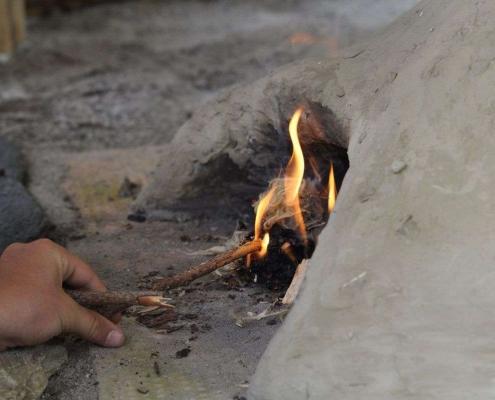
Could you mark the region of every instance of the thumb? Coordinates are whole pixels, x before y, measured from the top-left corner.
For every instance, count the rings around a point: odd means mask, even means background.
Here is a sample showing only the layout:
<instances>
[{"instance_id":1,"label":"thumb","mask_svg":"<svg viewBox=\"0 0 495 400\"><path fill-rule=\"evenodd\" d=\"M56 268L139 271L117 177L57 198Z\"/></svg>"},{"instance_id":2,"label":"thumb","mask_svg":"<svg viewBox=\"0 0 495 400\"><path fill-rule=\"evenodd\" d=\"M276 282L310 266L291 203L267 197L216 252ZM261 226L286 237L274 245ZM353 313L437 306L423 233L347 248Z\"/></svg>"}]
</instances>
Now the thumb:
<instances>
[{"instance_id":1,"label":"thumb","mask_svg":"<svg viewBox=\"0 0 495 400\"><path fill-rule=\"evenodd\" d=\"M106 347L119 347L124 344L125 338L121 328L96 312L82 307L67 295L67 304L62 316L62 328L63 332L76 334L88 341Z\"/></svg>"}]
</instances>

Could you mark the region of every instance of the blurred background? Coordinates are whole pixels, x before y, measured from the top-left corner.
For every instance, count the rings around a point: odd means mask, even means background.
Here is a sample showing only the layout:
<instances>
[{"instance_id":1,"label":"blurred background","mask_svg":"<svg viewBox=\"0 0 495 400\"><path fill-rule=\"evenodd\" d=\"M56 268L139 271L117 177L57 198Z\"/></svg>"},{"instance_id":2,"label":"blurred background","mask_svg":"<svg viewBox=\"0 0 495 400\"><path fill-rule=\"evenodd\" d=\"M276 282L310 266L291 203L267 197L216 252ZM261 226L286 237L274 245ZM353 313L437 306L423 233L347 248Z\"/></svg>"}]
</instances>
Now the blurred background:
<instances>
[{"instance_id":1,"label":"blurred background","mask_svg":"<svg viewBox=\"0 0 495 400\"><path fill-rule=\"evenodd\" d=\"M27 30L18 41L17 50L9 63L0 66L0 129L2 134L25 146L31 147L45 144L78 150L93 148L123 147L167 142L198 105L215 92L231 85L248 82L265 75L279 66L306 57L337 56L340 49L388 23L397 15L413 6L418 0L264 0L242 1L231 0L129 1L69 0L27 0ZM0 0L13 10L21 5L23 0Z\"/></svg>"}]
</instances>

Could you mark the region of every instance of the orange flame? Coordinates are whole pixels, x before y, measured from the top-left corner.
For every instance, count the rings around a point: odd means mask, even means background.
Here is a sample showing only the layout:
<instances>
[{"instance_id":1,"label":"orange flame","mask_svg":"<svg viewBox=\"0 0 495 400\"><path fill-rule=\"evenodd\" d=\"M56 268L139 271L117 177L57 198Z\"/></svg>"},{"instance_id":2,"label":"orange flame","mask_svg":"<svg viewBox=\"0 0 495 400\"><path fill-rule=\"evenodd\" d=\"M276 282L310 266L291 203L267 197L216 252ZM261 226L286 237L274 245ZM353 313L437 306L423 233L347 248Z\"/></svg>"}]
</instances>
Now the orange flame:
<instances>
[{"instance_id":1,"label":"orange flame","mask_svg":"<svg viewBox=\"0 0 495 400\"><path fill-rule=\"evenodd\" d=\"M328 198L328 209L330 215L333 211L335 207L336 197L336 187L334 173L333 163L331 163L330 171L329 175L328 192L329 193Z\"/></svg>"},{"instance_id":2,"label":"orange flame","mask_svg":"<svg viewBox=\"0 0 495 400\"><path fill-rule=\"evenodd\" d=\"M261 258L265 257L268 251L268 247L270 239L269 233L265 233L262 240L262 248L257 254L258 257Z\"/></svg>"},{"instance_id":3,"label":"orange flame","mask_svg":"<svg viewBox=\"0 0 495 400\"><path fill-rule=\"evenodd\" d=\"M308 45L309 44L313 44L317 42L318 38L310 33L306 32L297 32L292 34L289 38L290 43L294 45L295 44L299 45L302 44Z\"/></svg>"},{"instance_id":4,"label":"orange flame","mask_svg":"<svg viewBox=\"0 0 495 400\"><path fill-rule=\"evenodd\" d=\"M265 218L270 210L275 195L280 192L280 187L277 182L283 182L283 196L284 206L292 210L292 214L301 237L306 243L307 235L303 214L300 205L300 193L305 171L305 162L302 148L299 140L298 129L298 125L304 109L300 107L294 113L289 124L289 132L293 150L292 155L287 165L283 180L275 181L267 193L261 197L257 205L256 211L254 239L259 240L263 235L262 244L262 249L257 253L253 255L258 258L263 258L267 254L270 237L268 232L269 228L264 228ZM320 177L313 159L313 168L317 177ZM249 268L252 258L250 254L246 261ZM275 204L279 201L275 199Z\"/></svg>"},{"instance_id":5,"label":"orange flame","mask_svg":"<svg viewBox=\"0 0 495 400\"><path fill-rule=\"evenodd\" d=\"M302 238L306 241L306 230L299 199L299 193L303 179L304 174L305 164L303 153L299 140L298 133L298 124L303 111L303 108L298 108L293 115L289 124L289 132L293 148L293 152L286 169L286 173L284 181L285 189L285 199L286 205L294 210L294 217Z\"/></svg>"},{"instance_id":6,"label":"orange flame","mask_svg":"<svg viewBox=\"0 0 495 400\"><path fill-rule=\"evenodd\" d=\"M255 224L255 233L254 238L255 240L260 239L263 232L263 221L272 199L275 192L275 187L272 187L265 196L260 199L258 203L256 211ZM263 258L267 254L269 242L270 238L268 233L265 233L262 240L262 249L255 255L259 258ZM246 262L248 267L251 263L251 255L248 255Z\"/></svg>"}]
</instances>

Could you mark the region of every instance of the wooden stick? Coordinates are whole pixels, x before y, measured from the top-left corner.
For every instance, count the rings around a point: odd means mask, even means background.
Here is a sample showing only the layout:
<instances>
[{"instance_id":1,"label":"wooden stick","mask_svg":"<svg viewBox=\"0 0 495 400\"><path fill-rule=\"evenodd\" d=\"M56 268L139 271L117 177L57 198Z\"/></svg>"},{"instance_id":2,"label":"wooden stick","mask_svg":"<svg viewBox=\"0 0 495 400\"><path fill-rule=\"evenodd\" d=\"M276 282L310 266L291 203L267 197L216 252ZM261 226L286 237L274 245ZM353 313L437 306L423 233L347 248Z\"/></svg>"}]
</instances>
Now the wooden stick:
<instances>
[{"instance_id":1,"label":"wooden stick","mask_svg":"<svg viewBox=\"0 0 495 400\"><path fill-rule=\"evenodd\" d=\"M110 316L123 311L128 308L135 305L162 307L163 308L174 308L169 304L167 304L166 299L162 297L158 294L153 292L121 292L109 291L105 292L91 291L67 290L66 292L78 303L83 306L96 311L106 316Z\"/></svg>"},{"instance_id":2,"label":"wooden stick","mask_svg":"<svg viewBox=\"0 0 495 400\"><path fill-rule=\"evenodd\" d=\"M153 284L153 290L163 290L167 288L171 288L186 285L198 278L214 271L238 259L253 253L258 252L262 249L262 241L258 239L246 243L241 246L218 255L211 259L196 266L191 267L185 271L174 276L160 279Z\"/></svg>"},{"instance_id":3,"label":"wooden stick","mask_svg":"<svg viewBox=\"0 0 495 400\"><path fill-rule=\"evenodd\" d=\"M12 17L14 25L13 28L13 35L16 46L19 46L25 38L26 34L26 24L25 19L26 21L25 10L26 6L25 4L25 0L13 0L12 5Z\"/></svg>"},{"instance_id":4,"label":"wooden stick","mask_svg":"<svg viewBox=\"0 0 495 400\"><path fill-rule=\"evenodd\" d=\"M0 0L0 55L5 58L13 51L14 47L13 28L13 24L10 7L10 0Z\"/></svg>"},{"instance_id":5,"label":"wooden stick","mask_svg":"<svg viewBox=\"0 0 495 400\"><path fill-rule=\"evenodd\" d=\"M282 300L282 304L289 305L293 303L297 296L300 290L302 284L304 280L307 269L309 265L309 259L304 259L298 266L294 275L293 279Z\"/></svg>"}]
</instances>

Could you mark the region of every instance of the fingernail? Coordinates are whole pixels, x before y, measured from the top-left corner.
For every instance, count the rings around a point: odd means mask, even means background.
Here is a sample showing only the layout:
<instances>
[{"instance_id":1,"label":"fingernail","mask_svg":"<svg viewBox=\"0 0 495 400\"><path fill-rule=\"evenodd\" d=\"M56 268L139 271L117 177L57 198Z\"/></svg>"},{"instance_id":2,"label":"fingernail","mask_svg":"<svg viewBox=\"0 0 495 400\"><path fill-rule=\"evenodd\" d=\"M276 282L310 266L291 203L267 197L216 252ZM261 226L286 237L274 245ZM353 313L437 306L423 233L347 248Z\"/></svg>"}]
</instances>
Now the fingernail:
<instances>
[{"instance_id":1,"label":"fingernail","mask_svg":"<svg viewBox=\"0 0 495 400\"><path fill-rule=\"evenodd\" d=\"M117 330L114 330L110 331L106 338L105 342L105 346L108 347L119 347L123 345L124 341L124 336L122 332Z\"/></svg>"}]
</instances>

